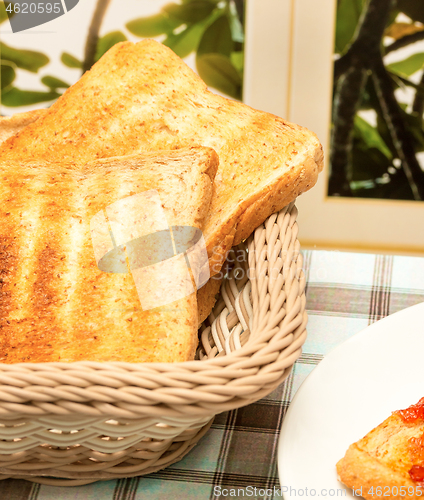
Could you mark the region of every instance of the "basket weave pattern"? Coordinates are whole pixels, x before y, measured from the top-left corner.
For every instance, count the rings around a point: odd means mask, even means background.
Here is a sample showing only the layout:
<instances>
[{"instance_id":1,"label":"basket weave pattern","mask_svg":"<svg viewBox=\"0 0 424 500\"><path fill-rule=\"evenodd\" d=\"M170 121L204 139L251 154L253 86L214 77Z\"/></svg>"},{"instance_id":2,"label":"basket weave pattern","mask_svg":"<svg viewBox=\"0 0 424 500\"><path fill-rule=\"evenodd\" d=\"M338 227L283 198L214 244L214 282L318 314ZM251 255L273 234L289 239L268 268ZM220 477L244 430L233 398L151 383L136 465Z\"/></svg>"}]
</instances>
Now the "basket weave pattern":
<instances>
[{"instance_id":1,"label":"basket weave pattern","mask_svg":"<svg viewBox=\"0 0 424 500\"><path fill-rule=\"evenodd\" d=\"M163 468L181 459L208 430L216 414L252 403L267 395L286 378L299 355L306 337L305 282L299 243L297 239L296 207L292 204L280 212L269 217L244 244L233 250L230 255L233 265L222 285L220 298L206 324L202 326L200 346L195 361L174 364L160 363L137 364L91 362L0 365L0 478L17 477L47 484L66 485L86 484L94 481L148 474Z\"/></svg>"}]
</instances>

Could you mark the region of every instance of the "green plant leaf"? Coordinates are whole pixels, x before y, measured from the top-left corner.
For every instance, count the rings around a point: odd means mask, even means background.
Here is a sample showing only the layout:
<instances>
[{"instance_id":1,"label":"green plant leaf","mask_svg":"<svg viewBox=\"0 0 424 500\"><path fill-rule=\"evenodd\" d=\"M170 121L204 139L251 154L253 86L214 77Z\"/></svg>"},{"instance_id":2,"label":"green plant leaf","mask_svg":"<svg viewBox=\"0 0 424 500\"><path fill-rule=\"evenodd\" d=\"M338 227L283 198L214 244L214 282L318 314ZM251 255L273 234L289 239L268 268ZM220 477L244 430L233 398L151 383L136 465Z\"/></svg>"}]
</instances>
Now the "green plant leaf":
<instances>
[{"instance_id":1,"label":"green plant leaf","mask_svg":"<svg viewBox=\"0 0 424 500\"><path fill-rule=\"evenodd\" d=\"M9 107L16 107L29 105L36 104L41 102L45 102L52 101L58 98L61 94L53 91L49 92L44 92L23 90L13 87L7 91L2 93L2 105Z\"/></svg>"},{"instance_id":2,"label":"green plant leaf","mask_svg":"<svg viewBox=\"0 0 424 500\"><path fill-rule=\"evenodd\" d=\"M241 75L243 75L244 67L244 52L242 51L238 51L236 52L232 52L230 56L230 59L233 65Z\"/></svg>"},{"instance_id":3,"label":"green plant leaf","mask_svg":"<svg viewBox=\"0 0 424 500\"><path fill-rule=\"evenodd\" d=\"M98 43L95 57L95 61L98 61L111 47L117 43L122 42L127 40L126 36L120 31L114 31L105 35L99 39Z\"/></svg>"},{"instance_id":4,"label":"green plant leaf","mask_svg":"<svg viewBox=\"0 0 424 500\"><path fill-rule=\"evenodd\" d=\"M390 150L380 135L377 129L371 125L365 120L356 114L354 122L354 133L356 137L360 137L363 141L367 148L375 148L385 155L388 159L392 159L392 154Z\"/></svg>"},{"instance_id":5,"label":"green plant leaf","mask_svg":"<svg viewBox=\"0 0 424 500\"><path fill-rule=\"evenodd\" d=\"M400 12L397 9L395 4L389 12L389 18L387 24L387 26L389 26L394 23L395 23L398 16Z\"/></svg>"},{"instance_id":6,"label":"green plant leaf","mask_svg":"<svg viewBox=\"0 0 424 500\"><path fill-rule=\"evenodd\" d=\"M234 42L244 43L244 30L239 18L235 4L232 1L229 5L229 19L231 30L232 38Z\"/></svg>"},{"instance_id":7,"label":"green plant leaf","mask_svg":"<svg viewBox=\"0 0 424 500\"><path fill-rule=\"evenodd\" d=\"M83 64L82 63L82 62L75 57L68 53L64 52L63 52L61 56L61 60L63 64L70 68L75 68L82 69Z\"/></svg>"},{"instance_id":8,"label":"green plant leaf","mask_svg":"<svg viewBox=\"0 0 424 500\"><path fill-rule=\"evenodd\" d=\"M172 31L183 23L183 21L170 17L166 12L160 12L160 13L150 16L138 18L131 21L126 24L126 27L133 35L144 38L149 38L158 36L163 34L172 33Z\"/></svg>"},{"instance_id":9,"label":"green plant leaf","mask_svg":"<svg viewBox=\"0 0 424 500\"><path fill-rule=\"evenodd\" d=\"M368 148L366 144L362 141L362 138L354 138L354 145L352 153L351 180L352 182L374 180L384 175L391 164L390 160L378 150L374 148Z\"/></svg>"},{"instance_id":10,"label":"green plant leaf","mask_svg":"<svg viewBox=\"0 0 424 500\"><path fill-rule=\"evenodd\" d=\"M11 2L8 2L0 1L0 24L2 23L11 17L15 15L15 13L13 9L13 5L15 5ZM12 12L6 12L6 8L10 5L12 6Z\"/></svg>"},{"instance_id":11,"label":"green plant leaf","mask_svg":"<svg viewBox=\"0 0 424 500\"><path fill-rule=\"evenodd\" d=\"M380 102L376 92L374 84L371 78L367 78L366 84L363 90L358 109L363 110L371 109L376 110L377 114L380 106Z\"/></svg>"},{"instance_id":12,"label":"green plant leaf","mask_svg":"<svg viewBox=\"0 0 424 500\"><path fill-rule=\"evenodd\" d=\"M197 71L206 84L236 99L241 99L242 80L238 72L231 62L229 58L221 54L205 54L196 58Z\"/></svg>"},{"instance_id":13,"label":"green plant leaf","mask_svg":"<svg viewBox=\"0 0 424 500\"><path fill-rule=\"evenodd\" d=\"M216 9L210 16L201 21L201 22L189 25L182 31L177 34L170 33L162 43L172 49L179 57L184 58L194 51L197 51L200 40L205 30L211 24L221 15L221 9Z\"/></svg>"},{"instance_id":14,"label":"green plant leaf","mask_svg":"<svg viewBox=\"0 0 424 500\"><path fill-rule=\"evenodd\" d=\"M1 90L3 91L12 84L13 81L15 80L16 74L15 70L14 65L6 61L1 61L0 70Z\"/></svg>"},{"instance_id":15,"label":"green plant leaf","mask_svg":"<svg viewBox=\"0 0 424 500\"><path fill-rule=\"evenodd\" d=\"M393 73L391 73L392 78L396 81L397 80L399 81L401 85L405 86L409 86L415 89L417 93L420 97L424 98L424 85L422 84L416 84L412 82L408 79L400 76Z\"/></svg>"},{"instance_id":16,"label":"green plant leaf","mask_svg":"<svg viewBox=\"0 0 424 500\"><path fill-rule=\"evenodd\" d=\"M416 152L424 150L424 134L420 118L415 114L411 114L406 112L404 109L402 112L404 122L407 124L407 128L410 135L414 142L414 146Z\"/></svg>"},{"instance_id":17,"label":"green plant leaf","mask_svg":"<svg viewBox=\"0 0 424 500\"><path fill-rule=\"evenodd\" d=\"M40 52L33 51L24 49L15 49L6 45L0 41L0 50L1 58L5 60L13 62L17 67L35 73L37 73L40 68L44 66L49 63L49 58L45 55Z\"/></svg>"},{"instance_id":18,"label":"green plant leaf","mask_svg":"<svg viewBox=\"0 0 424 500\"><path fill-rule=\"evenodd\" d=\"M70 85L62 80L59 79L53 76L47 75L40 79L42 83L48 87L53 90L63 88L67 89Z\"/></svg>"},{"instance_id":19,"label":"green plant leaf","mask_svg":"<svg viewBox=\"0 0 424 500\"><path fill-rule=\"evenodd\" d=\"M398 10L399 10L415 21L420 21L418 22L424 23L424 3L420 0L397 0L397 4L396 6Z\"/></svg>"},{"instance_id":20,"label":"green plant leaf","mask_svg":"<svg viewBox=\"0 0 424 500\"><path fill-rule=\"evenodd\" d=\"M182 4L171 3L162 7L162 12L167 13L171 17L183 23L192 24L197 23L208 17L216 7L216 3L205 0L192 0L191 2Z\"/></svg>"},{"instance_id":21,"label":"green plant leaf","mask_svg":"<svg viewBox=\"0 0 424 500\"><path fill-rule=\"evenodd\" d=\"M356 144L356 139L352 153L352 165L353 177L350 185L355 197L385 199L414 199L407 179L402 168L395 167L381 152L374 148L370 149L365 149L361 144ZM389 171L390 167L395 169L395 173Z\"/></svg>"},{"instance_id":22,"label":"green plant leaf","mask_svg":"<svg viewBox=\"0 0 424 500\"><path fill-rule=\"evenodd\" d=\"M230 24L226 15L222 15L208 26L204 32L197 49L197 55L199 56L210 53L217 53L225 56L230 57L234 45L232 37Z\"/></svg>"},{"instance_id":23,"label":"green plant leaf","mask_svg":"<svg viewBox=\"0 0 424 500\"><path fill-rule=\"evenodd\" d=\"M417 53L410 56L404 60L387 65L387 70L396 74L402 77L406 77L410 76L424 67L424 53Z\"/></svg>"},{"instance_id":24,"label":"green plant leaf","mask_svg":"<svg viewBox=\"0 0 424 500\"><path fill-rule=\"evenodd\" d=\"M204 30L204 24L198 23L190 26L181 32L177 34L172 34L168 35L162 43L166 46L172 49L179 57L184 58L188 56L191 52L196 51Z\"/></svg>"},{"instance_id":25,"label":"green plant leaf","mask_svg":"<svg viewBox=\"0 0 424 500\"><path fill-rule=\"evenodd\" d=\"M338 2L336 24L335 47L335 53L343 54L351 42L354 34L356 30L363 6L365 0L339 0Z\"/></svg>"}]
</instances>

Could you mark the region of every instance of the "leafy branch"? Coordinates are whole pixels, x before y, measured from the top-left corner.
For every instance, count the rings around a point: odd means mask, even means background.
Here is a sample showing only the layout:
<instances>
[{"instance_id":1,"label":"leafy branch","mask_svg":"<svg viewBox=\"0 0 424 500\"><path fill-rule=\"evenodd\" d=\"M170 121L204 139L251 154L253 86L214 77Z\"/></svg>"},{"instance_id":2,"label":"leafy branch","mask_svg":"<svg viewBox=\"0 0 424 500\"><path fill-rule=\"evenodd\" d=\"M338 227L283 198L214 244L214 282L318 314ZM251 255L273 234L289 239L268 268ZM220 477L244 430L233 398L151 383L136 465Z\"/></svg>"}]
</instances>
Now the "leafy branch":
<instances>
[{"instance_id":1,"label":"leafy branch","mask_svg":"<svg viewBox=\"0 0 424 500\"><path fill-rule=\"evenodd\" d=\"M91 68L94 63L97 49L99 41L99 33L101 25L107 9L110 3L110 0L98 0L96 6L91 22L88 32L85 48L84 61L82 66L83 72L87 71Z\"/></svg>"},{"instance_id":2,"label":"leafy branch","mask_svg":"<svg viewBox=\"0 0 424 500\"><path fill-rule=\"evenodd\" d=\"M243 46L244 40L243 17L243 0L185 0L181 3L169 3L156 14L151 16L138 18L126 24L126 28L134 35L141 38L164 36L162 43L170 48L183 59L194 52L196 56L196 67L199 74L206 84L236 99L241 99L244 57Z\"/></svg>"},{"instance_id":3,"label":"leafy branch","mask_svg":"<svg viewBox=\"0 0 424 500\"><path fill-rule=\"evenodd\" d=\"M412 135L408 116L397 101L395 94L395 84L388 72L388 69L398 75L398 81L414 87L416 91L414 110L422 120L423 94L421 86L404 79L424 65L424 54L415 54L401 63L395 63L386 68L383 61L384 54L423 37L421 31L401 37L384 50L382 42L386 27L394 11L394 7L404 0L369 0L362 10L352 41L346 48L339 50L343 53L334 66L334 79L335 83L331 151L331 172L329 182L329 195L352 196L352 186L357 185L353 180L355 170L353 160L358 160L362 155L353 154L353 147L364 140L371 147L377 147L379 155L369 153L369 159L375 158L381 163L392 157L391 150L401 161L402 168L413 198L417 200L424 200L424 173L417 160L415 149L417 139ZM385 125L381 130L383 134L386 129L389 135L386 139L390 141L390 150L377 130L371 127L372 133L357 135L356 131L361 124L357 113L364 104L365 98L365 109L371 107L384 121ZM385 180L390 180L390 176L386 173ZM417 140L421 141L422 129ZM374 94L377 100L372 102Z\"/></svg>"},{"instance_id":4,"label":"leafy branch","mask_svg":"<svg viewBox=\"0 0 424 500\"><path fill-rule=\"evenodd\" d=\"M402 167L406 176L415 200L424 200L424 173L421 169L416 157L414 146L411 136L408 132L406 124L402 114L401 109L394 95L392 82L381 60L375 63L372 74L375 86L382 110L392 138L395 148L402 163Z\"/></svg>"},{"instance_id":5,"label":"leafy branch","mask_svg":"<svg viewBox=\"0 0 424 500\"><path fill-rule=\"evenodd\" d=\"M141 38L162 37L162 42L182 58L195 51L198 73L208 85L234 98L241 99L244 59L244 0L181 0L165 5L156 15L137 18L127 23L126 27L131 34ZM1 64L2 105L13 107L53 101L61 95L61 90L70 86L59 78L49 75L42 76L41 81L49 90L45 92L16 89L13 85L18 68L36 73L49 63L49 58L40 52L10 48L2 43ZM117 43L128 39L122 31L114 31L100 37L101 26L111 0L97 0L86 39L83 61L65 51L61 56L61 61L65 66L85 72L109 49ZM7 20L4 1L0 1L0 23Z\"/></svg>"},{"instance_id":6,"label":"leafy branch","mask_svg":"<svg viewBox=\"0 0 424 500\"><path fill-rule=\"evenodd\" d=\"M418 89L415 95L412 110L419 118L421 128L423 124L424 104L424 92L419 92ZM424 72L423 72L420 83L419 85L423 87L424 89Z\"/></svg>"}]
</instances>

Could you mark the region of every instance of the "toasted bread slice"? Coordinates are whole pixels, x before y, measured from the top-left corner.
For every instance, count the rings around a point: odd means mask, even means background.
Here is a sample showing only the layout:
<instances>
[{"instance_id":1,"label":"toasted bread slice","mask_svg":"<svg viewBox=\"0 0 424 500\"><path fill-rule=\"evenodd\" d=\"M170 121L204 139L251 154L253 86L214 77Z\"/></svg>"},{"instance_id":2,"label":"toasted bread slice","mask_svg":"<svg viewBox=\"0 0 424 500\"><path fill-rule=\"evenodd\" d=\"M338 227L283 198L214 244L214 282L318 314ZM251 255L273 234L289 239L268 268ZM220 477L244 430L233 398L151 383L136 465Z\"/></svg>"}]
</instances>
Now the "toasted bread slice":
<instances>
[{"instance_id":1,"label":"toasted bread slice","mask_svg":"<svg viewBox=\"0 0 424 500\"><path fill-rule=\"evenodd\" d=\"M41 109L24 113L18 113L10 117L0 117L0 143L13 135L15 135L22 129L42 116L47 112L47 109ZM216 302L216 298L219 292L222 281L222 279L215 276L199 289L197 295L198 319L199 325L207 318Z\"/></svg>"},{"instance_id":2,"label":"toasted bread slice","mask_svg":"<svg viewBox=\"0 0 424 500\"><path fill-rule=\"evenodd\" d=\"M417 499L424 496L424 489L421 489L424 484L424 398L418 403L405 410L395 412L383 422L364 437L349 447L344 458L337 463L337 470L340 481L354 490L354 494L372 500L377 498L402 499Z\"/></svg>"},{"instance_id":3,"label":"toasted bread slice","mask_svg":"<svg viewBox=\"0 0 424 500\"><path fill-rule=\"evenodd\" d=\"M166 46L151 40L144 40L136 44L125 42L115 45L39 119L5 142L0 148L0 157L5 160L25 157L82 164L94 159L162 149L175 149L195 145L202 145L214 148L220 160L211 207L205 223L204 231L212 274L218 273L230 248L244 239L271 214L279 210L314 185L323 166L322 148L314 133L271 114L255 110L240 102L230 100L210 92L204 82L178 57Z\"/></svg>"},{"instance_id":4,"label":"toasted bread slice","mask_svg":"<svg viewBox=\"0 0 424 500\"><path fill-rule=\"evenodd\" d=\"M215 275L216 276L211 277L207 283L202 287L198 291L197 295L198 315L198 322L199 326L207 319L211 312L217 300L223 280L223 277Z\"/></svg>"},{"instance_id":5,"label":"toasted bread slice","mask_svg":"<svg viewBox=\"0 0 424 500\"><path fill-rule=\"evenodd\" d=\"M0 162L0 224L1 296L0 362L6 363L92 360L96 361L161 362L185 361L193 358L197 344L197 308L195 287L170 302L162 301L161 305L144 307L136 281L135 271L129 271L121 257L116 262L125 266L123 270L110 267L100 269L99 258L121 245L118 239L119 234L125 234L124 246L137 236L140 225L149 229L145 234L153 233L158 227L189 227L201 230L209 208L218 158L213 149L201 147L98 160L79 168L62 163L16 162ZM158 194L160 204L143 206L130 227L131 211L108 211L117 204L151 192ZM142 275L143 292L149 300L156 292L155 286L163 284ZM172 279L164 289L166 294L175 289ZM93 218L99 214L104 218L93 227ZM149 261L141 270L151 269ZM131 234L125 229L128 222Z\"/></svg>"},{"instance_id":6,"label":"toasted bread slice","mask_svg":"<svg viewBox=\"0 0 424 500\"><path fill-rule=\"evenodd\" d=\"M0 117L0 143L11 137L15 135L28 125L32 123L42 116L47 112L47 109L38 109L32 111L21 113L17 113L10 117Z\"/></svg>"}]
</instances>

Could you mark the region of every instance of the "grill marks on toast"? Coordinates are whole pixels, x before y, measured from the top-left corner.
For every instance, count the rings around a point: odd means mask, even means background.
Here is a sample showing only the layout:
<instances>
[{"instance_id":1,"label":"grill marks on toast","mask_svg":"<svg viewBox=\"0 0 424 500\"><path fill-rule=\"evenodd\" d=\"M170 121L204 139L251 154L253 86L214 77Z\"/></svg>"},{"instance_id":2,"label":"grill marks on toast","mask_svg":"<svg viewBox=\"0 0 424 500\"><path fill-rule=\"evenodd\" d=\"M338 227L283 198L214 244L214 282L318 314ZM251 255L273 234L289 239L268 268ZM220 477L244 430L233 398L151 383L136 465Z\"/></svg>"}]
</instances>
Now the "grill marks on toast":
<instances>
[{"instance_id":1,"label":"grill marks on toast","mask_svg":"<svg viewBox=\"0 0 424 500\"><path fill-rule=\"evenodd\" d=\"M89 223L91 216L104 207L103 202L110 203L132 193L125 184L119 185L113 177L99 178L93 196L103 193L109 193L106 201L102 195L92 206L89 214L84 210L85 204L80 192L83 176L63 175L54 181L54 190L45 189L51 181L51 171L37 168L37 177L26 183L26 190L20 190L15 182L12 190L16 195L5 205L10 207L8 233L16 236L5 238L1 258L7 289L3 290L1 306L3 311L10 310L12 314L7 315L2 335L8 341L5 350L8 354L4 362L43 361L48 357L50 361L73 361L87 358L87 351L94 360L99 357L112 358L128 348L128 343L138 331L137 320L132 324L132 311L141 309L131 275L125 275L104 273L97 268L91 244ZM109 333L105 348L102 344L104 339L102 335L95 335L101 325ZM116 311L117 300L127 312ZM160 312L156 321L162 321ZM18 183L25 181L19 178Z\"/></svg>"},{"instance_id":2,"label":"grill marks on toast","mask_svg":"<svg viewBox=\"0 0 424 500\"><path fill-rule=\"evenodd\" d=\"M142 310L132 275L99 271L95 260L91 238L90 223L91 217L118 200L152 189L158 189L169 225L190 225L201 229L212 193L212 185L218 160L214 151L204 148L103 160L82 169L69 166L29 162L12 165L9 161L0 165L0 276L0 362L13 363L20 362L75 361L88 359L99 361L158 361L181 361L193 358L197 336L197 306L196 293L168 305L147 311Z\"/></svg>"},{"instance_id":3,"label":"grill marks on toast","mask_svg":"<svg viewBox=\"0 0 424 500\"><path fill-rule=\"evenodd\" d=\"M84 325L80 314L81 310L80 299L78 295L78 289L80 281L84 279L84 268L81 267L82 251L84 239L86 235L86 228L84 222L87 216L86 207L83 194L80 194L80 190L84 188L80 183L76 182L72 178L72 192L61 194L69 197L69 210L64 213L64 218L62 230L63 237L61 241L62 249L66 256L65 263L66 267L64 273L60 277L63 288L66 292L66 301L63 305L60 312L60 321L68 335L61 337L61 348L67 347L67 352L71 349L75 342L79 344L75 334L77 329Z\"/></svg>"},{"instance_id":4,"label":"grill marks on toast","mask_svg":"<svg viewBox=\"0 0 424 500\"><path fill-rule=\"evenodd\" d=\"M133 337L140 323L133 320L133 313L135 309L142 310L131 274L117 274L101 272L98 268L94 259L90 233L90 223L91 217L112 203L118 200L136 193L136 186L120 179L103 171L107 175L97 175L95 183L90 180L84 202L88 207L81 224L81 237L78 271L76 278L76 286L72 297L75 301L74 309L77 304L83 305L79 315L80 321L74 325L74 336L77 342L90 343L90 351L94 357L112 358L118 356L124 357L134 339ZM77 348L71 351L71 359L84 359L80 350ZM108 333L108 339L96 334L99 323ZM143 315L139 319L142 324Z\"/></svg>"},{"instance_id":5,"label":"grill marks on toast","mask_svg":"<svg viewBox=\"0 0 424 500\"><path fill-rule=\"evenodd\" d=\"M102 181L94 191L87 187L87 177L82 172L77 178L80 184L75 186L76 192L73 196L71 210L64 229L70 235L63 242L67 256L67 262L70 270L65 277L68 289L67 298L60 321L67 326L68 335L59 342L58 346L62 352L61 361L69 361L86 359L86 352L80 348L82 344L94 360L98 355L98 349L102 344L103 336L96 333L100 325L106 326L102 320L101 315L106 313L110 307L105 294L98 294L92 283L93 277L109 276L99 270L94 259L93 248L91 243L90 222L92 216L105 207L90 203L90 197L95 197L102 193L111 192L116 192L116 187L107 175L101 177ZM104 286L108 285L107 280Z\"/></svg>"},{"instance_id":6,"label":"grill marks on toast","mask_svg":"<svg viewBox=\"0 0 424 500\"><path fill-rule=\"evenodd\" d=\"M3 315L7 321L2 333L9 341L7 362L35 361L38 356L45 356L52 351L52 345L57 341L56 336L63 333L63 328L58 326L59 312L66 301L66 293L61 282L61 277L66 271L66 254L63 250L62 240L65 236L61 226L66 224L66 220L58 220L58 197L60 191L50 194L48 187L52 180L52 173L50 169L40 169L36 173L29 167L20 172L2 168L3 180L1 190L4 210L9 210L9 215L2 214L2 226L13 239L14 256L13 275L8 278L10 297L7 315ZM60 212L66 211L70 202L69 193L61 204Z\"/></svg>"},{"instance_id":7,"label":"grill marks on toast","mask_svg":"<svg viewBox=\"0 0 424 500\"><path fill-rule=\"evenodd\" d=\"M3 349L8 351L12 349L13 339L10 338L10 327L9 312L12 308L12 303L13 299L11 287L14 281L14 276L16 273L17 263L19 258L17 245L15 239L11 236L7 234L1 234L0 237L0 333L2 337L2 341Z\"/></svg>"}]
</instances>

